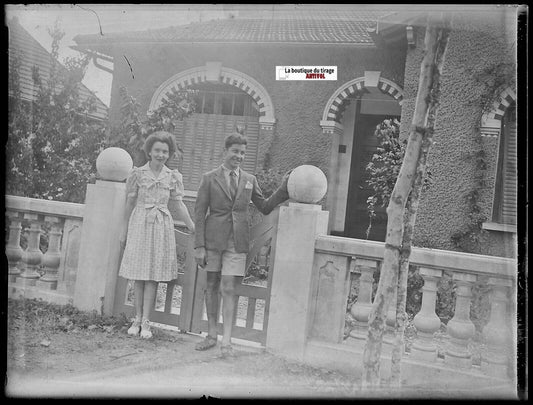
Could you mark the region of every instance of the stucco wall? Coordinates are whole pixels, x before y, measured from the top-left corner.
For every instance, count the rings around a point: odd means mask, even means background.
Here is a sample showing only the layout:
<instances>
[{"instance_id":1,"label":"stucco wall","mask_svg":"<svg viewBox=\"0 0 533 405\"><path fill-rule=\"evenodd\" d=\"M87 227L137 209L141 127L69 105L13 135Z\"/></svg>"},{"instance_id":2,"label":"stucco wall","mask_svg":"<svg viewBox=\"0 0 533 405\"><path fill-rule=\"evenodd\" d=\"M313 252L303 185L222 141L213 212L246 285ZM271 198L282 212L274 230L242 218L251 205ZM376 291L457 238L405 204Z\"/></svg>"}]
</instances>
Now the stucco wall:
<instances>
[{"instance_id":1,"label":"stucco wall","mask_svg":"<svg viewBox=\"0 0 533 405\"><path fill-rule=\"evenodd\" d=\"M391 80L401 86L403 81L403 70L405 63L405 53L400 50L381 50L374 47L359 47L340 45L271 45L243 44L225 45L221 44L169 45L122 45L115 50L115 72L111 97L110 118L116 122L120 117L120 106L119 87L124 84L132 96L136 97L141 105L141 111L146 111L154 92L160 84L175 74L192 67L203 66L209 61L220 61L223 66L241 71L257 80L268 92L273 102L277 123L269 152L271 166L284 171L302 164L312 164L321 168L327 176L330 159L331 135L324 135L319 124L327 101L341 85L355 78L364 76L365 70L380 70L384 78ZM275 81L275 65L338 65L338 81Z\"/></svg>"},{"instance_id":2,"label":"stucco wall","mask_svg":"<svg viewBox=\"0 0 533 405\"><path fill-rule=\"evenodd\" d=\"M452 235L465 230L470 210L465 199L467 194L476 188L475 181L477 174L475 152L484 150L487 168L483 173L485 187L480 190L479 204L485 217L490 222L497 160L498 140L481 138L479 131L482 113L481 100L486 94L486 89L475 77L484 70L514 60L513 49L509 46L513 36L512 27L502 21L501 16L491 15L477 16L455 16L443 69L440 104L438 110L433 144L428 161L434 183L422 198L416 224L414 245L426 247L453 250L461 250L452 243ZM423 28L419 28L416 49L408 52L405 69L406 77L404 86L405 96L402 111L402 136L407 136L412 117L418 82L421 61L423 56ZM477 253L511 257L515 254L512 235L500 232L488 231L482 235L483 239L479 244L466 243L466 250Z\"/></svg>"}]
</instances>

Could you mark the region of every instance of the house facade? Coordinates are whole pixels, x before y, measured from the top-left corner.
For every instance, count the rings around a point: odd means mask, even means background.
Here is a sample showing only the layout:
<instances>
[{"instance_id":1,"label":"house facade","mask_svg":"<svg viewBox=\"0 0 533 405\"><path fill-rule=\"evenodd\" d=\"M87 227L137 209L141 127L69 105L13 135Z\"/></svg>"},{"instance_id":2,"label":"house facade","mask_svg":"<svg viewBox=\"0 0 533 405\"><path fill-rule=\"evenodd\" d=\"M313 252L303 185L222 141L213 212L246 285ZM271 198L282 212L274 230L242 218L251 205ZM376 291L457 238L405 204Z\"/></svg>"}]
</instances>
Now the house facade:
<instances>
[{"instance_id":1,"label":"house facade","mask_svg":"<svg viewBox=\"0 0 533 405\"><path fill-rule=\"evenodd\" d=\"M9 61L18 56L20 64L19 75L21 98L26 101L34 100L37 96L38 88L35 84L32 77L32 71L33 67L37 67L40 76L42 80L48 80L52 67L52 55L27 31L21 26L17 18L14 17L5 21L8 29L9 45L8 44ZM93 100L94 106L94 110L90 114L93 119L101 121L106 120L108 116L108 107L90 90L85 85L80 84L78 89L81 101L85 101L89 99ZM67 71L65 67L56 61L59 70Z\"/></svg>"},{"instance_id":2,"label":"house facade","mask_svg":"<svg viewBox=\"0 0 533 405\"><path fill-rule=\"evenodd\" d=\"M353 11L329 12L327 16L287 14L278 18L262 19L245 16L139 32L77 36L77 49L97 57L113 58L114 66L110 111L111 122L120 121L120 89L123 85L147 113L157 107L169 92L188 88L198 90L196 112L179 125L175 136L184 153L182 162L169 162L183 172L186 194L194 197L202 172L220 165L224 138L239 124L244 125L249 142L244 168L253 173L270 168L283 172L303 164L312 164L323 170L328 179L328 192L321 205L330 213L329 230L330 234L365 239L369 223L365 200L371 193L367 185L365 168L376 149L375 126L386 118L401 118L403 137L407 134L412 115L423 48L424 27L411 17L380 10L358 10L355 6ZM482 28L472 30L466 17L452 32L443 76L441 104L430 162L433 184L423 197L415 233L415 245L504 256L514 255L515 218L507 200L495 189L510 186L497 179L512 172L511 151L504 158L501 153L513 143L512 132L505 126L515 99L513 85L505 92L501 109L484 111L479 103L484 87L476 86L466 72L477 72L507 59L503 52L514 27L497 12L478 19ZM276 81L276 66L333 66L338 66L337 81ZM473 187L477 193L477 204L485 217L482 243L461 245L457 235L467 234L464 227L470 214L463 200ZM383 209L370 229L369 239L384 240L386 217ZM478 149L483 149L485 167L483 185L474 187L476 154ZM506 35L494 31L495 23Z\"/></svg>"}]
</instances>

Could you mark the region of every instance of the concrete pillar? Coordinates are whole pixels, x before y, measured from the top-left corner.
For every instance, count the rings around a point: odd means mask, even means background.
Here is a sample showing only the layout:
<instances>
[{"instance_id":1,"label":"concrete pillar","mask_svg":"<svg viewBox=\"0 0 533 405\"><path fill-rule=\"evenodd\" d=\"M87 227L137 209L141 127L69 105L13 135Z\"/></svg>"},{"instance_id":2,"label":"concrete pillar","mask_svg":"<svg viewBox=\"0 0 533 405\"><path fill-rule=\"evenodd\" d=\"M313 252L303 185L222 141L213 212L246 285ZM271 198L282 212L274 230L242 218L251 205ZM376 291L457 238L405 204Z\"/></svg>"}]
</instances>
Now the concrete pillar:
<instances>
[{"instance_id":1,"label":"concrete pillar","mask_svg":"<svg viewBox=\"0 0 533 405\"><path fill-rule=\"evenodd\" d=\"M275 271L272 276L271 294L266 345L267 349L284 356L295 359L302 359L304 354L305 346L312 314L311 310L313 277L317 277L313 270L315 239L318 234L327 234L328 218L329 213L321 210L321 206L312 204L291 203L280 208L275 251L274 266Z\"/></svg>"},{"instance_id":2,"label":"concrete pillar","mask_svg":"<svg viewBox=\"0 0 533 405\"><path fill-rule=\"evenodd\" d=\"M124 219L126 194L125 183L109 181L97 180L95 184L89 184L87 188L78 264L74 295L74 306L82 310L96 310L105 314L112 314L119 263L120 246L119 241L122 223Z\"/></svg>"}]
</instances>

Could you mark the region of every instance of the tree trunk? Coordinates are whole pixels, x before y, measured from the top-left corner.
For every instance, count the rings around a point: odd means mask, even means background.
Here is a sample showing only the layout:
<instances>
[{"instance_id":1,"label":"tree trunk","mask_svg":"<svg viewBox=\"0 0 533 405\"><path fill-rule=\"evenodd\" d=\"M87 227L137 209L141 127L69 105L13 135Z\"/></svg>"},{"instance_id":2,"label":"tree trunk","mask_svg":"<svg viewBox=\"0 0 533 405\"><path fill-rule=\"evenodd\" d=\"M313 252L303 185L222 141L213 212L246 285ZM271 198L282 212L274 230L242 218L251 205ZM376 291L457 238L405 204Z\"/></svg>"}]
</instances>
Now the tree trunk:
<instances>
[{"instance_id":1,"label":"tree trunk","mask_svg":"<svg viewBox=\"0 0 533 405\"><path fill-rule=\"evenodd\" d=\"M422 147L417 166L414 183L406 205L404 220L404 231L400 258L397 291L395 336L391 360L391 386L401 387L401 362L404 346L404 336L407 318L406 307L409 265L412 243L412 237L425 176L429 151L433 141L432 135L435 127L436 113L439 104L440 92L440 78L449 34L449 30L443 30L438 41L438 48L435 57L435 68L433 74L433 87L430 94L430 104L428 109L426 129L422 142Z\"/></svg>"},{"instance_id":2,"label":"tree trunk","mask_svg":"<svg viewBox=\"0 0 533 405\"><path fill-rule=\"evenodd\" d=\"M364 352L364 364L363 387L370 388L379 386L380 380L380 369L381 347L388 307L394 292L399 283L406 283L407 274L398 278L401 264L405 262L408 269L408 250L404 250L404 226L406 205L416 179L424 142L428 137L428 130L427 125L430 112L435 112L434 106L438 100L438 92L433 91L438 85L439 73L447 43L448 33L448 28L439 28L433 23L428 21L425 37L425 53L421 67L418 90L413 119L403 162L387 208L388 219L384 255L379 282L369 319L368 335ZM414 223L415 216L411 213L407 218L409 224ZM411 236L406 246L410 251ZM416 208L416 204L411 204L411 209ZM404 257L402 261L402 250Z\"/></svg>"},{"instance_id":3,"label":"tree trunk","mask_svg":"<svg viewBox=\"0 0 533 405\"><path fill-rule=\"evenodd\" d=\"M409 262L412 244L412 237L424 179L429 148L432 142L432 138L429 134L432 132L433 126L429 124L428 118L428 130L422 144L422 149L417 167L417 171L415 177L415 181L407 202L404 217L404 230L402 244L402 248L400 254L397 289L395 335L391 359L391 385L397 387L401 387L401 360L403 356L404 342L404 336L407 319L406 307L409 266Z\"/></svg>"}]
</instances>

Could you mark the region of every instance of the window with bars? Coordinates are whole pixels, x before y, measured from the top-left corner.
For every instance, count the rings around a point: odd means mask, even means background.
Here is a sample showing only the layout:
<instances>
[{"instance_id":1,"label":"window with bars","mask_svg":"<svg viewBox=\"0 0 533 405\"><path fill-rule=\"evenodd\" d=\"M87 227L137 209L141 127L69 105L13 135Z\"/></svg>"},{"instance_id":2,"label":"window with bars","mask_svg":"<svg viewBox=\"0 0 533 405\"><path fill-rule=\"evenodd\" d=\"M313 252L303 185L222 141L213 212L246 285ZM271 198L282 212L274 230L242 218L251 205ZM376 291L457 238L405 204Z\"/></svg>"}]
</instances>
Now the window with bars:
<instances>
[{"instance_id":1,"label":"window with bars","mask_svg":"<svg viewBox=\"0 0 533 405\"><path fill-rule=\"evenodd\" d=\"M166 164L172 169L178 168L183 175L184 189L190 191L197 191L203 173L219 166L222 162L225 137L235 132L236 125L241 125L245 126L245 135L248 141L245 158L241 168L250 173L255 173L256 167L259 132L259 109L256 102L246 93L232 86L220 84L211 84L203 83L190 88L198 91L195 97L196 105L196 111L184 120L176 123L175 137L178 144L183 152L181 159L174 158Z\"/></svg>"},{"instance_id":2,"label":"window with bars","mask_svg":"<svg viewBox=\"0 0 533 405\"><path fill-rule=\"evenodd\" d=\"M512 104L507 109L502 119L502 126L501 130L497 171L492 218L492 222L508 225L516 225L517 207L517 139L516 116L516 104Z\"/></svg>"},{"instance_id":3,"label":"window with bars","mask_svg":"<svg viewBox=\"0 0 533 405\"><path fill-rule=\"evenodd\" d=\"M247 93L229 85L217 84L205 84L203 83L190 88L198 91L195 100L197 113L242 116L259 117L259 108L256 102Z\"/></svg>"}]
</instances>

